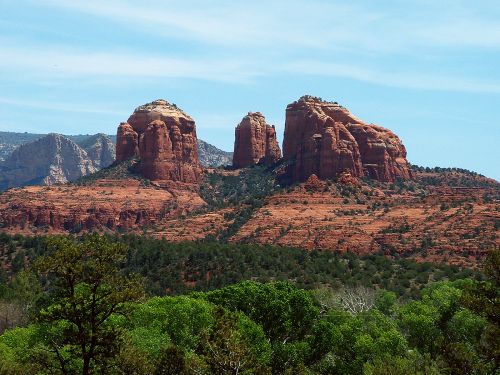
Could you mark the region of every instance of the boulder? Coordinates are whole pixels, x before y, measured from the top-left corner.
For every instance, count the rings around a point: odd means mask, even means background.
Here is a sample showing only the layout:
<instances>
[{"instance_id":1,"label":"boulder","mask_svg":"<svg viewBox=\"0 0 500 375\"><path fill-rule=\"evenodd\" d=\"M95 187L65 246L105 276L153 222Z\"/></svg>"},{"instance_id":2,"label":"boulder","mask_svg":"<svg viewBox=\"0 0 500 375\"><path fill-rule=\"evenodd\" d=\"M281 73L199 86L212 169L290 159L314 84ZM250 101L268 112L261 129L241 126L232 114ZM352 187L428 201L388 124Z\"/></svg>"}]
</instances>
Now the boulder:
<instances>
[{"instance_id":1,"label":"boulder","mask_svg":"<svg viewBox=\"0 0 500 375\"><path fill-rule=\"evenodd\" d=\"M311 174L308 178L306 182L304 184L304 188L309 191L316 192L326 191L327 186L326 182L320 180L315 174Z\"/></svg>"}]
</instances>

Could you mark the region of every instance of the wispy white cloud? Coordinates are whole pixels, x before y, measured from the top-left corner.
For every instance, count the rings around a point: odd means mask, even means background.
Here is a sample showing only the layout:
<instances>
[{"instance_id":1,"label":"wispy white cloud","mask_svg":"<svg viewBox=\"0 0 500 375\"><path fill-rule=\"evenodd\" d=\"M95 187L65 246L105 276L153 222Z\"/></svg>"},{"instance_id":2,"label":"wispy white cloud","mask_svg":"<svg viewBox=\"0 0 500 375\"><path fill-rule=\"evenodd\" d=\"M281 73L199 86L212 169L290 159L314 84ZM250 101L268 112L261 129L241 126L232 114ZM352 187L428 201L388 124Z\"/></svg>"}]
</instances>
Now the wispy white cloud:
<instances>
[{"instance_id":1,"label":"wispy white cloud","mask_svg":"<svg viewBox=\"0 0 500 375\"><path fill-rule=\"evenodd\" d=\"M464 49L471 47L500 50L500 22L492 22L487 20L471 19L466 16L462 18L454 18L445 23L436 24L429 28L418 28L414 29L415 38L419 40L422 45L433 45L438 47L455 46Z\"/></svg>"},{"instance_id":2,"label":"wispy white cloud","mask_svg":"<svg viewBox=\"0 0 500 375\"><path fill-rule=\"evenodd\" d=\"M441 50L445 47L465 49L473 47L495 50L500 46L500 23L490 16L480 17L466 1L456 0L405 2L394 1L393 6L379 7L375 3L357 0L350 2L313 0L308 2L295 0L253 1L251 7L246 3L223 0L208 5L203 0L165 1L146 0L140 3L127 0L110 0L105 2L96 0L38 0L34 3L68 11L86 14L119 23L126 30L132 28L167 41L154 50L134 51L118 45L105 50L83 45L76 47L11 42L0 38L0 65L6 78L12 72L17 72L20 80L37 79L107 78L119 81L123 79L188 79L243 84L257 82L259 78L274 76L282 73L305 76L343 77L378 85L414 89L496 93L500 92L498 77L491 77L488 82L478 74L453 73L454 62L447 61L452 69L440 75L433 66L422 63L421 56L437 56L436 61L453 58ZM169 43L173 37L198 43L202 48L183 53L178 50L179 43ZM398 54L411 54L412 58L398 59ZM465 57L471 51L459 54Z\"/></svg>"},{"instance_id":3,"label":"wispy white cloud","mask_svg":"<svg viewBox=\"0 0 500 375\"><path fill-rule=\"evenodd\" d=\"M491 81L487 82L459 77L411 72L390 72L379 69L369 68L354 64L340 64L308 60L288 63L283 69L291 73L300 74L324 76L341 77L348 78L363 82L384 86L412 89L434 90L483 93L500 93L500 82Z\"/></svg>"},{"instance_id":4,"label":"wispy white cloud","mask_svg":"<svg viewBox=\"0 0 500 375\"><path fill-rule=\"evenodd\" d=\"M496 5L497 11L490 14L478 14L470 1L436 1L394 2L389 6L381 7L378 2L356 1L349 2L334 0L330 1L314 0L309 1L289 0L264 1L254 0L250 6L244 2L222 0L209 4L201 0L161 1L147 0L140 3L126 0L111 0L104 2L97 0L41 0L43 4L108 19L157 36L173 37L217 45L223 45L235 47L272 46L281 50L298 46L321 49L348 49L364 51L417 53L414 48L436 48L449 47L454 48L475 47L500 49L500 23L495 15L500 7ZM496 3L487 1L493 9Z\"/></svg>"},{"instance_id":5,"label":"wispy white cloud","mask_svg":"<svg viewBox=\"0 0 500 375\"><path fill-rule=\"evenodd\" d=\"M3 56L0 60L0 67L6 72L22 72L25 80L39 79L45 82L47 79L66 80L74 78L81 79L92 77L106 77L110 79L150 79L154 81L161 79L189 79L243 84L256 83L260 78L272 77L283 73L294 76L314 75L328 77L340 77L382 86L412 89L486 93L500 93L500 82L493 80L485 81L468 77L452 76L444 74L439 75L417 71L387 71L380 67L372 67L368 64L360 62L338 62L319 59L304 60L300 59L269 59L263 65L259 58L233 59L197 57L180 58L151 55L141 55L122 53L94 53L57 49L51 46L40 49L34 47L20 48L7 46L1 49Z\"/></svg>"},{"instance_id":6,"label":"wispy white cloud","mask_svg":"<svg viewBox=\"0 0 500 375\"><path fill-rule=\"evenodd\" d=\"M52 0L45 0L41 2L49 6L61 8L105 18L116 22L120 22L157 36L178 37L184 39L193 39L205 42L213 42L219 44L239 43L252 40L259 41L264 35L264 30L260 30L248 12L235 11L234 4L226 2L215 3L208 7L202 2L198 1L176 2L169 1L155 2L147 1L139 3L135 2L111 0L105 2L91 0L87 1L79 0L70 1Z\"/></svg>"},{"instance_id":7,"label":"wispy white cloud","mask_svg":"<svg viewBox=\"0 0 500 375\"><path fill-rule=\"evenodd\" d=\"M114 77L177 78L187 78L211 81L232 82L246 82L258 73L252 71L251 67L241 60L206 58L180 58L157 55L151 55L131 54L118 52L112 53L97 53L58 49L52 46L22 48L5 46L1 48L0 68L12 71L23 71L26 79L33 76L46 77L47 74L57 78L100 76Z\"/></svg>"},{"instance_id":8,"label":"wispy white cloud","mask_svg":"<svg viewBox=\"0 0 500 375\"><path fill-rule=\"evenodd\" d=\"M56 103L52 102L36 101L13 99L4 97L0 97L0 104L6 104L10 106L14 106L18 107L39 109L46 110L51 110L65 112L81 113L102 114L119 115L123 115L128 111L121 111L116 109L108 108L98 108L93 105L83 106L79 106L74 104Z\"/></svg>"}]
</instances>

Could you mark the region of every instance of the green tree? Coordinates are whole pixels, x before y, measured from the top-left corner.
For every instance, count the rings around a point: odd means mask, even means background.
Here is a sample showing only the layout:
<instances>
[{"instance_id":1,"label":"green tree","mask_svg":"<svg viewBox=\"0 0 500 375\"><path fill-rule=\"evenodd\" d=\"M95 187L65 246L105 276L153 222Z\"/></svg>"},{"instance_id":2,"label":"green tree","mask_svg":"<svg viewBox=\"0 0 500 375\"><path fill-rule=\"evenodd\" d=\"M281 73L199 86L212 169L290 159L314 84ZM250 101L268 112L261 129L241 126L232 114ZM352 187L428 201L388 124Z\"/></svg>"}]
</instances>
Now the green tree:
<instances>
[{"instance_id":1,"label":"green tree","mask_svg":"<svg viewBox=\"0 0 500 375\"><path fill-rule=\"evenodd\" d=\"M438 365L427 356L422 356L415 352L411 352L406 357L396 356L387 356L382 358L378 358L373 361L367 362L364 366L363 371L363 375L438 375L443 374Z\"/></svg>"},{"instance_id":2,"label":"green tree","mask_svg":"<svg viewBox=\"0 0 500 375\"><path fill-rule=\"evenodd\" d=\"M194 351L199 345L201 339L214 325L213 309L214 305L209 302L184 296L177 297L154 297L145 302L138 305L129 319L124 323L129 335L136 346L150 355L154 359L158 357L163 349L171 345L186 351Z\"/></svg>"},{"instance_id":3,"label":"green tree","mask_svg":"<svg viewBox=\"0 0 500 375\"><path fill-rule=\"evenodd\" d=\"M40 311L38 321L43 328L47 343L57 358L60 371L64 374L71 374L75 367L83 375L94 373L119 353L122 332L112 319L114 315L128 316L131 311L129 302L139 300L143 295L142 281L135 277L128 277L120 273L119 268L126 258L128 248L118 243L111 243L107 238L92 234L81 241L68 237L52 237L47 240L47 245L50 255L43 257L37 261L36 268L40 274L51 279L52 295L52 303Z\"/></svg>"},{"instance_id":4,"label":"green tree","mask_svg":"<svg viewBox=\"0 0 500 375\"><path fill-rule=\"evenodd\" d=\"M487 320L487 324L482 334L481 341L481 355L486 366L490 367L492 373L497 373L500 368L500 250L492 250L485 263L485 273L488 277L487 281L477 282L465 288L461 301L464 306Z\"/></svg>"},{"instance_id":5,"label":"green tree","mask_svg":"<svg viewBox=\"0 0 500 375\"><path fill-rule=\"evenodd\" d=\"M314 367L320 369L320 373L347 374L360 374L366 362L384 358L388 356L403 356L407 351L407 342L399 331L395 321L377 310L372 310L355 315L340 310L330 310L326 316L321 320L325 321L318 325L318 337L314 337L311 344L311 352L316 355Z\"/></svg>"},{"instance_id":6,"label":"green tree","mask_svg":"<svg viewBox=\"0 0 500 375\"><path fill-rule=\"evenodd\" d=\"M247 317L243 314L229 311L221 307L217 307L214 311L215 324L213 328L206 336L201 345L201 351L204 355L210 367L215 374L229 374L233 375L242 374L266 374L271 355L271 347L261 327Z\"/></svg>"},{"instance_id":7,"label":"green tree","mask_svg":"<svg viewBox=\"0 0 500 375\"><path fill-rule=\"evenodd\" d=\"M397 298L395 293L388 291L384 290L380 290L376 292L375 302L375 306L378 310L387 315L390 315L393 311Z\"/></svg>"},{"instance_id":8,"label":"green tree","mask_svg":"<svg viewBox=\"0 0 500 375\"><path fill-rule=\"evenodd\" d=\"M175 346L173 346L166 348L162 349L159 361L154 372L154 375L181 375L187 373L187 366L186 361L185 354L183 350Z\"/></svg>"},{"instance_id":9,"label":"green tree","mask_svg":"<svg viewBox=\"0 0 500 375\"><path fill-rule=\"evenodd\" d=\"M234 285L200 295L213 303L227 308L233 311L241 311L257 323L261 325L272 342L277 341L286 342L300 339L310 332L315 320L319 315L319 309L317 303L309 292L298 288L289 282L263 283L245 281Z\"/></svg>"}]
</instances>

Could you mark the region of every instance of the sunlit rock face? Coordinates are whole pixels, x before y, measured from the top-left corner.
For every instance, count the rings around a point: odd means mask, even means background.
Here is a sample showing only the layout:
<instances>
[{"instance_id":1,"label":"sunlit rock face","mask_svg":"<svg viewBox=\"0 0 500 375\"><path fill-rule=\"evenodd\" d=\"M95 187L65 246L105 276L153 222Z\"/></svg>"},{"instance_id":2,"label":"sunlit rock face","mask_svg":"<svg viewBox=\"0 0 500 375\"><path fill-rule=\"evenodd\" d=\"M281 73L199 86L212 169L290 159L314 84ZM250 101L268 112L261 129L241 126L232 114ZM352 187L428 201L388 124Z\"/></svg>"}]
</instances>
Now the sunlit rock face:
<instances>
[{"instance_id":1,"label":"sunlit rock face","mask_svg":"<svg viewBox=\"0 0 500 375\"><path fill-rule=\"evenodd\" d=\"M269 165L274 163L281 158L281 151L277 140L275 127L267 124L264 116L259 112L249 112L236 127L235 132L235 143L233 157L233 166L237 168L242 168L257 164L264 164Z\"/></svg>"},{"instance_id":2,"label":"sunlit rock face","mask_svg":"<svg viewBox=\"0 0 500 375\"><path fill-rule=\"evenodd\" d=\"M157 100L137 108L125 123L120 124L117 134L117 158L118 162L134 157L140 158L139 169L141 174L147 179L154 180L176 181L190 183L198 183L202 175L202 169L199 163L197 147L196 129L194 120L176 106L164 100Z\"/></svg>"},{"instance_id":3,"label":"sunlit rock face","mask_svg":"<svg viewBox=\"0 0 500 375\"><path fill-rule=\"evenodd\" d=\"M322 179L336 179L343 171L349 171L353 177L360 177L367 176L382 181L393 181L397 178L407 179L412 177L410 166L406 159L406 150L400 139L390 130L362 121L353 115L345 108L334 102L327 102L313 96L303 96L297 101L287 106L283 150L283 156L285 160L291 161L291 174L294 181L304 181L313 174Z\"/></svg>"}]
</instances>

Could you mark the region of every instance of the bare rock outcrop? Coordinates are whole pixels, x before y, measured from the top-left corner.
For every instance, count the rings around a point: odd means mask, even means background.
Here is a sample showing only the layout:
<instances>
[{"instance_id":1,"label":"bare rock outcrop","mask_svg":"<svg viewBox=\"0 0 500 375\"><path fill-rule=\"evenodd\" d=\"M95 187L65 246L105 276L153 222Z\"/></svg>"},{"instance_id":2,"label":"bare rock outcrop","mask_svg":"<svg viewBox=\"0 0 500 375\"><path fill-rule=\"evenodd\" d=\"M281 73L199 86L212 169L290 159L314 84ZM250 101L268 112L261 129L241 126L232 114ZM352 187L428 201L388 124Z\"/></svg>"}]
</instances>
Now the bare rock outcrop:
<instances>
[{"instance_id":1,"label":"bare rock outcrop","mask_svg":"<svg viewBox=\"0 0 500 375\"><path fill-rule=\"evenodd\" d=\"M31 143L29 143L19 146L5 161L0 164L0 189L6 189L12 187L18 187L28 185L52 185L72 181L89 174L97 171L100 166L96 166L85 150L73 141L63 135L52 133Z\"/></svg>"},{"instance_id":2,"label":"bare rock outcrop","mask_svg":"<svg viewBox=\"0 0 500 375\"><path fill-rule=\"evenodd\" d=\"M264 116L259 112L249 112L236 127L235 132L235 144L233 158L233 166L237 168L247 167L256 164L272 164L281 158L281 151L277 141L275 127L267 124Z\"/></svg>"},{"instance_id":3,"label":"bare rock outcrop","mask_svg":"<svg viewBox=\"0 0 500 375\"><path fill-rule=\"evenodd\" d=\"M291 172L294 181L305 181L310 175L315 174L321 179L336 178L344 171L349 171L353 177L360 177L367 176L382 181L393 181L397 178L411 178L411 170L406 158L406 150L399 138L389 130L363 121L354 116L345 108L334 102L326 102L318 98L310 96L303 96L297 101L287 106L284 141L284 159L294 161Z\"/></svg>"},{"instance_id":4,"label":"bare rock outcrop","mask_svg":"<svg viewBox=\"0 0 500 375\"><path fill-rule=\"evenodd\" d=\"M117 132L116 155L116 161L121 162L130 159L139 155L139 143L138 136L137 132L133 129L131 125L123 121L119 126Z\"/></svg>"},{"instance_id":5,"label":"bare rock outcrop","mask_svg":"<svg viewBox=\"0 0 500 375\"><path fill-rule=\"evenodd\" d=\"M304 188L309 191L319 192L323 191L327 188L327 184L325 181L321 181L315 174L311 174L308 178L306 182L304 184Z\"/></svg>"},{"instance_id":6,"label":"bare rock outcrop","mask_svg":"<svg viewBox=\"0 0 500 375\"><path fill-rule=\"evenodd\" d=\"M201 199L195 189L162 189L152 185L144 186L141 181L135 179L103 180L95 180L90 184L77 185L73 184L48 187L32 186L21 189L11 189L0 195L0 230L12 233L34 233L42 229L48 233L76 233L82 231L120 231L141 232L146 228L164 224L167 219L182 216L203 206L205 202Z\"/></svg>"},{"instance_id":7,"label":"bare rock outcrop","mask_svg":"<svg viewBox=\"0 0 500 375\"><path fill-rule=\"evenodd\" d=\"M97 134L89 137L83 141L79 143L79 146L83 148L87 153L89 157L92 161L94 165L97 169L101 169L107 167L112 164L115 160L116 148L110 137L102 133Z\"/></svg>"},{"instance_id":8,"label":"bare rock outcrop","mask_svg":"<svg viewBox=\"0 0 500 375\"><path fill-rule=\"evenodd\" d=\"M365 174L370 177L382 181L393 181L397 178L408 179L412 178L411 170L408 162L406 158L406 150L399 137L390 130L382 127L371 124L359 123L350 123L347 127L356 140L359 147Z\"/></svg>"},{"instance_id":9,"label":"bare rock outcrop","mask_svg":"<svg viewBox=\"0 0 500 375\"><path fill-rule=\"evenodd\" d=\"M228 166L232 165L233 152L224 151L198 138L198 151L199 161L202 166L206 168L215 168L223 166Z\"/></svg>"},{"instance_id":10,"label":"bare rock outcrop","mask_svg":"<svg viewBox=\"0 0 500 375\"><path fill-rule=\"evenodd\" d=\"M344 170L339 176L338 175L337 182L343 185L361 186L362 185L358 178L354 177L348 170Z\"/></svg>"},{"instance_id":11,"label":"bare rock outcrop","mask_svg":"<svg viewBox=\"0 0 500 375\"><path fill-rule=\"evenodd\" d=\"M139 170L144 177L155 181L175 181L189 183L198 183L202 174L202 169L199 163L197 145L196 129L194 120L176 106L164 100L157 100L137 108L126 123L120 123L117 134L117 158L118 162L137 156L140 158Z\"/></svg>"}]
</instances>

